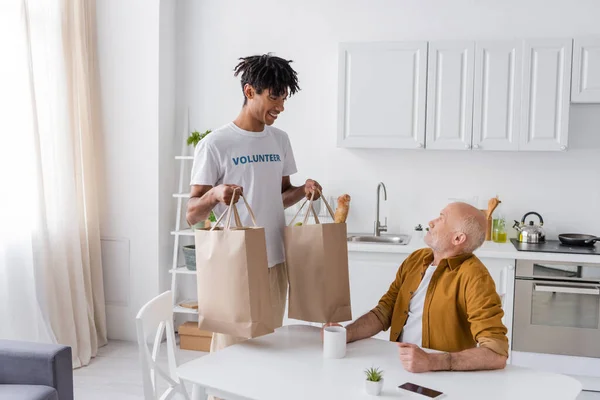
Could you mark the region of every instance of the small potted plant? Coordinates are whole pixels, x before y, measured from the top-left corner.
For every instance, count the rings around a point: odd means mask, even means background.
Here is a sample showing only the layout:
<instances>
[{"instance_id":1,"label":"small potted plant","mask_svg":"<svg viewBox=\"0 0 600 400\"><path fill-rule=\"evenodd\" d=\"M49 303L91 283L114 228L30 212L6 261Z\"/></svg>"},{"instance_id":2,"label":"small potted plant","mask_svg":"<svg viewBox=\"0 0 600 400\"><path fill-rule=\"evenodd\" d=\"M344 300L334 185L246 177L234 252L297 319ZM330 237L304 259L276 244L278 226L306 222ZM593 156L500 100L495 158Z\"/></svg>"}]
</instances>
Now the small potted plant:
<instances>
[{"instance_id":1,"label":"small potted plant","mask_svg":"<svg viewBox=\"0 0 600 400\"><path fill-rule=\"evenodd\" d=\"M365 370L366 378L365 385L365 389L366 393L370 395L379 396L382 390L384 380L383 377L383 372L378 368L373 367Z\"/></svg>"},{"instance_id":2,"label":"small potted plant","mask_svg":"<svg viewBox=\"0 0 600 400\"><path fill-rule=\"evenodd\" d=\"M185 263L186 268L189 270L196 270L196 262L195 245L185 245L187 246L182 246Z\"/></svg>"},{"instance_id":3,"label":"small potted plant","mask_svg":"<svg viewBox=\"0 0 600 400\"><path fill-rule=\"evenodd\" d=\"M212 132L210 129L202 133L195 131L191 132L187 140L187 144L195 146L203 139ZM191 228L198 229L206 227L207 223L201 222L196 224ZM209 221L212 223L216 222L216 216L212 210L209 216Z\"/></svg>"}]
</instances>

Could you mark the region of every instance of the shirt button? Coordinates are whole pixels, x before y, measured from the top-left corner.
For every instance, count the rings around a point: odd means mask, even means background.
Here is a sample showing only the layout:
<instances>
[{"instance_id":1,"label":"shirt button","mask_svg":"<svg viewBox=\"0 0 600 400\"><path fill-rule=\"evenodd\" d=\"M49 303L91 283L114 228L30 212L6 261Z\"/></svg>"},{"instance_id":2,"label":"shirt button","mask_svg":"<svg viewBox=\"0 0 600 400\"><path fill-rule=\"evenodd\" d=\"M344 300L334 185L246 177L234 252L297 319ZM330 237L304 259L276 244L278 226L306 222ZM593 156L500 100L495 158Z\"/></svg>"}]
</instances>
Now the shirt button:
<instances>
[{"instance_id":1,"label":"shirt button","mask_svg":"<svg viewBox=\"0 0 600 400\"><path fill-rule=\"evenodd\" d=\"M408 311L405 310L404 313L406 316L408 313Z\"/></svg>"},{"instance_id":2,"label":"shirt button","mask_svg":"<svg viewBox=\"0 0 600 400\"><path fill-rule=\"evenodd\" d=\"M415 293L412 291L409 292L411 296L412 295Z\"/></svg>"}]
</instances>

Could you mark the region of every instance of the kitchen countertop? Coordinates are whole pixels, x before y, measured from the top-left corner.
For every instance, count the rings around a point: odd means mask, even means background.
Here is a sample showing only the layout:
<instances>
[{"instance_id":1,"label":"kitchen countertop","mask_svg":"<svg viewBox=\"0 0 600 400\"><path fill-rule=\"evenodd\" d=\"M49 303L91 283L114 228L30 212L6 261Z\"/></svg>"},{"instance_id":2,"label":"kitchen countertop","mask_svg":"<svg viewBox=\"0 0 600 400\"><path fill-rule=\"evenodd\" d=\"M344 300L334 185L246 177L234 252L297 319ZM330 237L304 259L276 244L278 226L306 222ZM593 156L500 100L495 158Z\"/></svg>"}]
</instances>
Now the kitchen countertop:
<instances>
[{"instance_id":1,"label":"kitchen countertop","mask_svg":"<svg viewBox=\"0 0 600 400\"><path fill-rule=\"evenodd\" d=\"M512 243L498 243L487 241L473 253L480 258L493 258L523 260L551 261L560 262L570 262L593 263L600 265L600 255L580 254L572 254L537 252L526 252L516 250ZM408 245L383 244L348 242L348 250L351 254L353 252L374 253L385 253L408 254L413 252L421 248L427 247L423 240L412 237Z\"/></svg>"}]
</instances>

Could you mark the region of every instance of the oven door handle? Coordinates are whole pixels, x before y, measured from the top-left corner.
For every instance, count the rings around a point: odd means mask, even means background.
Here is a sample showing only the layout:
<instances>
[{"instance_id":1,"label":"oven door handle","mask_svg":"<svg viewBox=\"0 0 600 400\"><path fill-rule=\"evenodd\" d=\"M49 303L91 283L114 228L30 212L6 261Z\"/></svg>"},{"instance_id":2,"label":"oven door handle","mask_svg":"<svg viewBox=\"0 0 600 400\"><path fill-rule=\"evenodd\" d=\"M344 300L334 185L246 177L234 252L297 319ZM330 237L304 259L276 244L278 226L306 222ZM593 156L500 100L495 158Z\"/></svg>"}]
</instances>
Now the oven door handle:
<instances>
[{"instance_id":1,"label":"oven door handle","mask_svg":"<svg viewBox=\"0 0 600 400\"><path fill-rule=\"evenodd\" d=\"M600 286L583 287L565 286L550 285L540 284L535 284L534 287L535 291L542 292L550 292L559 293L576 294L600 295Z\"/></svg>"}]
</instances>

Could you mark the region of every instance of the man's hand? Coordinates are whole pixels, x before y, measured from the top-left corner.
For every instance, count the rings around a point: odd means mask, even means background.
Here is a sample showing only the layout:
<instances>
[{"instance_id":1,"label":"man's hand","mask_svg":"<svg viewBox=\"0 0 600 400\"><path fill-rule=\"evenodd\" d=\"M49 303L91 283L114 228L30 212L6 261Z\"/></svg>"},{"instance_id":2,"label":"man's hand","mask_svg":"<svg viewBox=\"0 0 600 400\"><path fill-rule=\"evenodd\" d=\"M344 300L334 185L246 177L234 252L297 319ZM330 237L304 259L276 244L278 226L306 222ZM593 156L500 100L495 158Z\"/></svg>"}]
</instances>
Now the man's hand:
<instances>
[{"instance_id":1,"label":"man's hand","mask_svg":"<svg viewBox=\"0 0 600 400\"><path fill-rule=\"evenodd\" d=\"M419 347L410 343L397 343L399 350L399 356L405 370L415 373L419 373L431 371L430 360L428 353L427 353Z\"/></svg>"},{"instance_id":2,"label":"man's hand","mask_svg":"<svg viewBox=\"0 0 600 400\"><path fill-rule=\"evenodd\" d=\"M231 203L232 197L234 194L234 189L239 189L235 193L234 203L238 202L240 195L243 191L243 189L241 186L226 184L221 184L213 189L213 193L215 200L228 206Z\"/></svg>"},{"instance_id":3,"label":"man's hand","mask_svg":"<svg viewBox=\"0 0 600 400\"><path fill-rule=\"evenodd\" d=\"M314 193L314 200L318 200L320 198L319 192L321 192L322 192L322 188L320 184L318 182L311 179L307 179L305 184L304 187L306 198L310 199L312 195L313 191ZM319 193L317 190L318 189Z\"/></svg>"}]
</instances>

